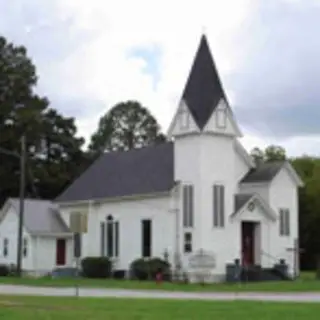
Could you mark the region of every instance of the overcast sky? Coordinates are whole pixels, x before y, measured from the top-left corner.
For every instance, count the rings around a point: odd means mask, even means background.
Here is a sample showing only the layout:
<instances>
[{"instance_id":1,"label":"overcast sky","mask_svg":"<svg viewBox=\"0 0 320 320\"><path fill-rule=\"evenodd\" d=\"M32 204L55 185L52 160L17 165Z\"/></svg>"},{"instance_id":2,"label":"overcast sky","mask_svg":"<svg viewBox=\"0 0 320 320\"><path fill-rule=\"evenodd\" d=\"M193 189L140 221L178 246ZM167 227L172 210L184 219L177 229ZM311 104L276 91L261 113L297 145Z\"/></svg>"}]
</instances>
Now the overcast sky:
<instances>
[{"instance_id":1,"label":"overcast sky","mask_svg":"<svg viewBox=\"0 0 320 320\"><path fill-rule=\"evenodd\" d=\"M206 34L227 94L245 136L242 140L248 150L255 146L264 147L271 143L279 144L286 148L289 155L311 154L320 155L320 65L320 0L191 0L185 1L101 0L0 0L0 31L9 41L27 46L29 55L37 66L39 81L37 91L48 96L53 106L65 114L76 117L80 135L88 138L96 128L99 117L117 102L135 98L149 108L160 124L166 130L178 104L202 31Z\"/></svg>"}]
</instances>

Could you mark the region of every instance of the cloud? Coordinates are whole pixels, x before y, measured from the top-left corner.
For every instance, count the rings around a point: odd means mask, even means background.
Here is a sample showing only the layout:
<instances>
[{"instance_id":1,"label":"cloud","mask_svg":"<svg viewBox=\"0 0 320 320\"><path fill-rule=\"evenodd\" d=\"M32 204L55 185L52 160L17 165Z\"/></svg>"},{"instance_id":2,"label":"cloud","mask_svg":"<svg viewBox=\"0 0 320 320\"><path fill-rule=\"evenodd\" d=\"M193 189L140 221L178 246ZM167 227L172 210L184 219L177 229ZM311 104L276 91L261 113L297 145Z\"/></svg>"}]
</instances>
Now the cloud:
<instances>
[{"instance_id":1,"label":"cloud","mask_svg":"<svg viewBox=\"0 0 320 320\"><path fill-rule=\"evenodd\" d=\"M320 26L320 10L319 1L287 1L269 0L260 2L255 11L242 27L238 39L241 43L242 58L237 60L239 64L238 69L235 73L230 75L229 83L236 95L235 100L235 106L238 111L239 119L245 126L258 130L262 136L289 138L293 136L310 135L320 135L319 121L320 117L320 94L318 88L320 81L320 39L316 33Z\"/></svg>"},{"instance_id":2,"label":"cloud","mask_svg":"<svg viewBox=\"0 0 320 320\"><path fill-rule=\"evenodd\" d=\"M205 30L227 93L246 136L243 140L248 149L256 145L264 146L270 143L279 143L289 148L291 155L301 152L320 153L320 128L315 123L320 114L315 107L320 96L316 91L316 85L319 81L320 70L318 60L320 42L313 33L320 25L316 20L319 8L318 1L260 0L205 0L178 2L155 2L142 0L130 1L91 0L90 2L82 0L13 0L0 2L0 30L12 41L26 45L37 67L40 78L38 91L48 96L53 106L67 114L76 117L80 133L87 138L96 128L99 117L117 102L132 99L140 100L156 116L163 128L167 128L175 111L196 51L200 35ZM310 141L305 143L306 149L301 146L294 147L296 141Z\"/></svg>"}]
</instances>

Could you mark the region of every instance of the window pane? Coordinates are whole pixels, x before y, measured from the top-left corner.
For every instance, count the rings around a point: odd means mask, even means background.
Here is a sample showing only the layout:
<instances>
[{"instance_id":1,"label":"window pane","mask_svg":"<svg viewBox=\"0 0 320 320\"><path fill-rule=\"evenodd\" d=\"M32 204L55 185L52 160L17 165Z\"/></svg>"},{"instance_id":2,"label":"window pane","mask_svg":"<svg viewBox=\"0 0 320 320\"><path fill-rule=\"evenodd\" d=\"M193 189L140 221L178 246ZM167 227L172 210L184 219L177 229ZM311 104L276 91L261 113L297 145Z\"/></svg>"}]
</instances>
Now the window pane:
<instances>
[{"instance_id":1,"label":"window pane","mask_svg":"<svg viewBox=\"0 0 320 320\"><path fill-rule=\"evenodd\" d=\"M289 237L290 233L290 214L288 208L286 211L286 235L288 235Z\"/></svg>"},{"instance_id":2,"label":"window pane","mask_svg":"<svg viewBox=\"0 0 320 320\"><path fill-rule=\"evenodd\" d=\"M193 186L189 186L189 192L188 199L189 204L188 208L189 218L189 223L188 227L193 227L193 194L194 194L193 190Z\"/></svg>"},{"instance_id":3,"label":"window pane","mask_svg":"<svg viewBox=\"0 0 320 320\"><path fill-rule=\"evenodd\" d=\"M185 129L188 128L189 124L189 114L187 110L182 110L180 113L180 127Z\"/></svg>"},{"instance_id":4,"label":"window pane","mask_svg":"<svg viewBox=\"0 0 320 320\"><path fill-rule=\"evenodd\" d=\"M114 244L114 237L113 226L113 222L107 222L107 256L109 257L113 257L114 255L114 250L113 252Z\"/></svg>"},{"instance_id":5,"label":"window pane","mask_svg":"<svg viewBox=\"0 0 320 320\"><path fill-rule=\"evenodd\" d=\"M188 227L188 190L187 186L184 186L183 189L183 225L184 227Z\"/></svg>"},{"instance_id":6,"label":"window pane","mask_svg":"<svg viewBox=\"0 0 320 320\"><path fill-rule=\"evenodd\" d=\"M218 226L218 189L216 185L214 185L213 188L213 224L215 227Z\"/></svg>"},{"instance_id":7,"label":"window pane","mask_svg":"<svg viewBox=\"0 0 320 320\"><path fill-rule=\"evenodd\" d=\"M152 238L151 240L152 235L152 231L151 220L142 220L142 256L145 257L151 257L151 252Z\"/></svg>"},{"instance_id":8,"label":"window pane","mask_svg":"<svg viewBox=\"0 0 320 320\"><path fill-rule=\"evenodd\" d=\"M224 225L224 198L225 194L224 190L224 186L220 186L220 197L219 202L220 206L219 210L220 208L220 222L219 226L223 227Z\"/></svg>"},{"instance_id":9,"label":"window pane","mask_svg":"<svg viewBox=\"0 0 320 320\"><path fill-rule=\"evenodd\" d=\"M192 233L188 232L187 231L184 235L184 252L187 253L192 252Z\"/></svg>"},{"instance_id":10,"label":"window pane","mask_svg":"<svg viewBox=\"0 0 320 320\"><path fill-rule=\"evenodd\" d=\"M284 235L284 226L285 220L284 222L285 217L284 219L284 214L283 209L280 209L280 222L279 220L280 226L280 235Z\"/></svg>"},{"instance_id":11,"label":"window pane","mask_svg":"<svg viewBox=\"0 0 320 320\"><path fill-rule=\"evenodd\" d=\"M192 236L190 232L186 233L185 234L185 242L191 242L192 238Z\"/></svg>"},{"instance_id":12,"label":"window pane","mask_svg":"<svg viewBox=\"0 0 320 320\"><path fill-rule=\"evenodd\" d=\"M100 225L100 252L101 256L105 256L105 244L106 240L105 233L105 222L101 222Z\"/></svg>"},{"instance_id":13,"label":"window pane","mask_svg":"<svg viewBox=\"0 0 320 320\"><path fill-rule=\"evenodd\" d=\"M217 127L220 128L225 128L226 126L226 111L224 110L217 110L216 118L217 120Z\"/></svg>"},{"instance_id":14,"label":"window pane","mask_svg":"<svg viewBox=\"0 0 320 320\"><path fill-rule=\"evenodd\" d=\"M119 255L119 222L117 222L119 221L115 222L115 256L118 257Z\"/></svg>"}]
</instances>

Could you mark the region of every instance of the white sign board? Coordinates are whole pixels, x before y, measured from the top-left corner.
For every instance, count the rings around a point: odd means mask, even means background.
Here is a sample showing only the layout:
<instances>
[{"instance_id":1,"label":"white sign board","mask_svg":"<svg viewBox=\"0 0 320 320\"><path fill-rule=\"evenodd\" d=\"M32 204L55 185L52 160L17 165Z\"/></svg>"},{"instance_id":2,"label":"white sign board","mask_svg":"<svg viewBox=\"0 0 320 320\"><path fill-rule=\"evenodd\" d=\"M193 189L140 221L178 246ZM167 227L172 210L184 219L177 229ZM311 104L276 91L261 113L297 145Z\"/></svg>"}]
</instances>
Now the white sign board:
<instances>
[{"instance_id":1,"label":"white sign board","mask_svg":"<svg viewBox=\"0 0 320 320\"><path fill-rule=\"evenodd\" d=\"M214 254L209 252L207 252L202 249L201 249L195 253L195 254L191 256L189 260L189 264L190 268L197 269L214 269L216 266L216 259Z\"/></svg>"}]
</instances>

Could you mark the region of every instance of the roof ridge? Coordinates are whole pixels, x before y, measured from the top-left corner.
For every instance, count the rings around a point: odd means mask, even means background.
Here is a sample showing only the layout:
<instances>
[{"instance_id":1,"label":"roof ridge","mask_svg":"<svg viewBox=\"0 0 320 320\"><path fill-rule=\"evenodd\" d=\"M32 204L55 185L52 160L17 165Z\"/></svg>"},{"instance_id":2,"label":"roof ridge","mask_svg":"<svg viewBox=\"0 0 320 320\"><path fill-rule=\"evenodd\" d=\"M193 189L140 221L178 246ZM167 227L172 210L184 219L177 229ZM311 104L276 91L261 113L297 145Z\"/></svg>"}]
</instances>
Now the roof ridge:
<instances>
[{"instance_id":1,"label":"roof ridge","mask_svg":"<svg viewBox=\"0 0 320 320\"><path fill-rule=\"evenodd\" d=\"M156 143L148 145L145 145L141 147L133 148L126 150L115 150L107 151L101 154L101 156L109 155L114 154L128 153L133 152L138 152L147 149L153 148L157 148L165 145L172 144L173 144L173 141L166 141L164 142Z\"/></svg>"}]
</instances>

